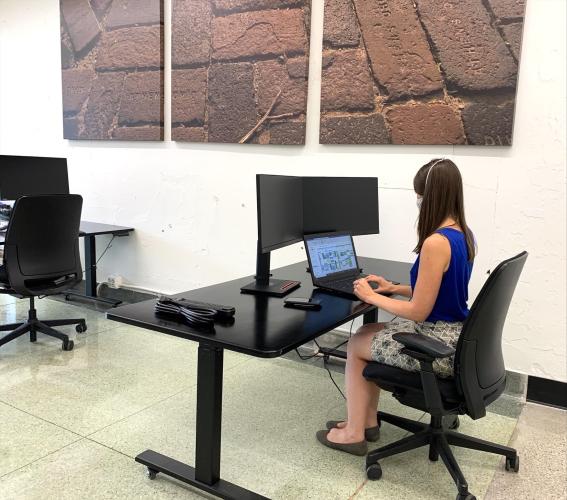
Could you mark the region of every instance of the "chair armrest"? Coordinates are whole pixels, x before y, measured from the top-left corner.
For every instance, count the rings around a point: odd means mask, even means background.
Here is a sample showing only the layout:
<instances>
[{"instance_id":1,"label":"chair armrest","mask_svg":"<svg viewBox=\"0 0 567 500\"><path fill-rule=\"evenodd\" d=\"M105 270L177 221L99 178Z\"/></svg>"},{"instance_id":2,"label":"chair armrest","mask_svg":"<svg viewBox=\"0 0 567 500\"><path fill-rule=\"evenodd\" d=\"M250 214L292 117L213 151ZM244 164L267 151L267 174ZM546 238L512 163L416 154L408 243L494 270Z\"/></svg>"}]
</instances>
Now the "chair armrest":
<instances>
[{"instance_id":1,"label":"chair armrest","mask_svg":"<svg viewBox=\"0 0 567 500\"><path fill-rule=\"evenodd\" d=\"M438 340L428 336L412 333L395 333L392 338L403 345L410 350L420 354L424 354L433 358L445 358L455 354L455 349Z\"/></svg>"}]
</instances>

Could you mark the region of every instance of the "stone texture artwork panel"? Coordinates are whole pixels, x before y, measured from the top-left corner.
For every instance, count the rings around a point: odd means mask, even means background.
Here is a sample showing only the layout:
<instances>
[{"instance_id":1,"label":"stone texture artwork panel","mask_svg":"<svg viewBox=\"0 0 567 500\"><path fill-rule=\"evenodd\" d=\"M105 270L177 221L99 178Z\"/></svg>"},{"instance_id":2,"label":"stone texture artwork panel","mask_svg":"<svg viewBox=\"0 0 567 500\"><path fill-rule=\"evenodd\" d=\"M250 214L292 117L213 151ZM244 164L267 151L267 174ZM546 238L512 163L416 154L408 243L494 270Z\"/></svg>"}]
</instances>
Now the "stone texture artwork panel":
<instances>
[{"instance_id":1,"label":"stone texture artwork panel","mask_svg":"<svg viewBox=\"0 0 567 500\"><path fill-rule=\"evenodd\" d=\"M97 140L158 141L164 138L164 109L163 0L60 0L61 26L63 128L65 139Z\"/></svg>"},{"instance_id":2,"label":"stone texture artwork panel","mask_svg":"<svg viewBox=\"0 0 567 500\"><path fill-rule=\"evenodd\" d=\"M307 91L310 12L310 0L172 0L172 137L174 141L219 143L304 144Z\"/></svg>"},{"instance_id":3,"label":"stone texture artwork panel","mask_svg":"<svg viewBox=\"0 0 567 500\"><path fill-rule=\"evenodd\" d=\"M325 0L321 94L320 143L325 144L457 144L508 146L512 144L515 100L525 6L524 0Z\"/></svg>"}]
</instances>

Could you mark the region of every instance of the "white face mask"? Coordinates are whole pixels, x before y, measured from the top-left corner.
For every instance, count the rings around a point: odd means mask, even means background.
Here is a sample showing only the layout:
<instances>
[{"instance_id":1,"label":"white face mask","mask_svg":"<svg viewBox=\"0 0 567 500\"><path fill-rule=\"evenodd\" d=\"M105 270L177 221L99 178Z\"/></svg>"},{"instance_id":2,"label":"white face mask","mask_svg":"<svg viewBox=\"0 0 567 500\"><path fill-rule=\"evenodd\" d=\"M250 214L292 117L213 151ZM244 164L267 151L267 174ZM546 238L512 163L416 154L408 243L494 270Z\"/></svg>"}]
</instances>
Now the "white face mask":
<instances>
[{"instance_id":1,"label":"white face mask","mask_svg":"<svg viewBox=\"0 0 567 500\"><path fill-rule=\"evenodd\" d=\"M416 202L417 207L420 211L422 205L423 199L423 197L419 196L418 195Z\"/></svg>"}]
</instances>

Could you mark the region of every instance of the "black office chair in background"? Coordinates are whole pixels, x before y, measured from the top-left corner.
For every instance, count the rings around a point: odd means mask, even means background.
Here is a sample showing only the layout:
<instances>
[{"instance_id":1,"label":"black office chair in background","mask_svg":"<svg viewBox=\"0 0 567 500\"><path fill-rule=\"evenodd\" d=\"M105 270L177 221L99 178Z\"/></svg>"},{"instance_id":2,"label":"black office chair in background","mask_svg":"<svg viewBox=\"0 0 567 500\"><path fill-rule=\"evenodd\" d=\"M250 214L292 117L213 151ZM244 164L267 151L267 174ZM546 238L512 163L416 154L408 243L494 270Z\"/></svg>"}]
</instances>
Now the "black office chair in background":
<instances>
[{"instance_id":1,"label":"black office chair in background","mask_svg":"<svg viewBox=\"0 0 567 500\"><path fill-rule=\"evenodd\" d=\"M365 378L376 383L380 388L392 392L396 399L403 404L429 413L432 417L429 424L415 421L378 411L379 421L390 423L414 434L367 454L366 469L368 478L374 480L380 479L382 471L378 460L424 446L429 446L429 460L436 461L441 457L458 488L457 500L472 500L476 498L469 493L467 483L451 450L450 445L506 456L505 470L519 471L519 456L514 449L458 433L450 429L458 427L458 415L466 414L475 420L485 416L487 406L498 398L505 389L506 375L502 352L502 331L513 294L528 254L522 253L499 264L489 277L473 305L463 327L456 350L435 339L413 333L398 333L392 337L404 346L401 352L419 361L421 372L413 372L370 361L364 371ZM454 377L441 379L434 374L432 364L434 360L448 357L455 353Z\"/></svg>"},{"instance_id":2,"label":"black office chair in background","mask_svg":"<svg viewBox=\"0 0 567 500\"><path fill-rule=\"evenodd\" d=\"M15 203L6 232L4 250L4 266L0 267L0 292L23 298L29 298L30 304L27 322L12 324L0 325L0 331L12 331L0 339L0 346L29 332L31 343L36 341L38 332L60 339L63 343L63 350L70 351L75 345L68 335L62 333L51 327L75 325L78 333L86 332L87 327L84 319L38 320L34 304L34 297L58 294L63 292L82 280L82 271L78 244L79 228L82 206L82 197L78 195L21 196Z\"/></svg>"}]
</instances>

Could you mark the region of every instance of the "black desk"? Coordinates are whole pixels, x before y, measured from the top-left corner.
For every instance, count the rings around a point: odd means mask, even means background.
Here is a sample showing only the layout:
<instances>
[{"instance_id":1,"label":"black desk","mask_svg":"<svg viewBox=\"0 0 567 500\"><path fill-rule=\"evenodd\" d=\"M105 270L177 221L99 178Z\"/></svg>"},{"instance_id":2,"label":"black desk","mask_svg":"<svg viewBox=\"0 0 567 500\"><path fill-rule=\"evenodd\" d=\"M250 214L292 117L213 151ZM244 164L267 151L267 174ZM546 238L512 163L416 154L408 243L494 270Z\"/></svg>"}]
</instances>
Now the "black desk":
<instances>
[{"instance_id":1,"label":"black desk","mask_svg":"<svg viewBox=\"0 0 567 500\"><path fill-rule=\"evenodd\" d=\"M242 500L265 498L239 486L220 479L223 356L224 348L253 356L267 358L280 356L361 315L365 323L377 321L377 308L357 301L333 295L314 289L310 277L306 272L306 261L272 271L275 278L302 280L301 287L289 295L309 297L313 294L322 300L322 308L318 311L305 311L283 307L283 299L239 293L240 287L250 282L252 278L247 277L179 294L192 299L236 306L235 324L228 326L215 325L215 334L202 333L188 326L156 316L154 312L155 300L122 306L107 312L108 319L117 321L198 342L196 442L195 468L151 450L147 450L136 456L136 461L148 467L150 478L161 472L221 498ZM379 274L396 281L407 282L411 265L407 263L366 258L360 258L359 263L366 273Z\"/></svg>"},{"instance_id":2,"label":"black desk","mask_svg":"<svg viewBox=\"0 0 567 500\"><path fill-rule=\"evenodd\" d=\"M69 291L65 293L67 299L71 296L76 296L103 302L116 306L122 301L99 297L97 296L96 259L96 236L101 235L110 234L116 236L127 236L135 228L118 226L86 221L81 221L79 236L84 238L85 276L85 295L75 291ZM0 245L4 245L5 233L0 233Z\"/></svg>"}]
</instances>

